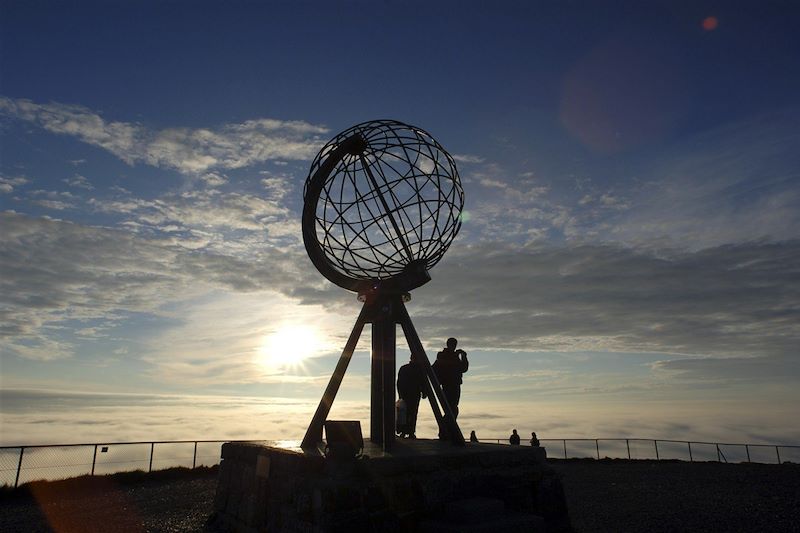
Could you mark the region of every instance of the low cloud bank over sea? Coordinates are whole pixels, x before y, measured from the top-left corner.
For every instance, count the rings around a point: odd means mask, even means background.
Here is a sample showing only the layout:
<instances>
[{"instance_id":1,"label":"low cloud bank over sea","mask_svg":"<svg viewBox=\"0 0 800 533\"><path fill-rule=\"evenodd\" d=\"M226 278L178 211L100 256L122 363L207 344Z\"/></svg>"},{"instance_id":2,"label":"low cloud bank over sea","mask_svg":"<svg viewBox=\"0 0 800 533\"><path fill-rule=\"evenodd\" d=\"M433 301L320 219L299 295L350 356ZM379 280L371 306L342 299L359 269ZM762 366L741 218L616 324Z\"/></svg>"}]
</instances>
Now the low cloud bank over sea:
<instances>
[{"instance_id":1,"label":"low cloud bank over sea","mask_svg":"<svg viewBox=\"0 0 800 533\"><path fill-rule=\"evenodd\" d=\"M90 394L46 391L5 389L0 392L0 446L20 445L185 440L292 440L301 439L319 400L264 397L158 395L100 393ZM800 444L800 428L784 426L791 408L777 405L769 412L757 408L746 409L746 402L731 402L728 409L718 405L712 410L690 402L653 402L649 404L601 403L590 409L565 402L521 401L480 402L467 396L461 406L460 425L465 434L474 429L481 439L505 438L515 427L524 436L535 430L540 438L649 438L739 443ZM330 418L360 420L365 434L369 431L369 406L367 401L340 399L334 405ZM427 402L422 400L417 434L421 437L436 437L435 423Z\"/></svg>"}]
</instances>

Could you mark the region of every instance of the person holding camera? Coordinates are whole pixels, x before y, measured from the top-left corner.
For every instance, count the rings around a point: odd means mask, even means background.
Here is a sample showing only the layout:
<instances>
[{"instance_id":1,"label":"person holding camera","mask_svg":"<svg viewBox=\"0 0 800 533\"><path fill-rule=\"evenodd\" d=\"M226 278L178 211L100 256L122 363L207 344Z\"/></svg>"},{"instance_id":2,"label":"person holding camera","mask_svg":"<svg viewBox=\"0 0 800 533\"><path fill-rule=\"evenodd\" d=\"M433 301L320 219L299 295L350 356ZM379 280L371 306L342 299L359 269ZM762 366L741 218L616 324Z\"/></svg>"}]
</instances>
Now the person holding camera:
<instances>
[{"instance_id":1,"label":"person holding camera","mask_svg":"<svg viewBox=\"0 0 800 533\"><path fill-rule=\"evenodd\" d=\"M467 372L469 367L469 362L467 358L467 354L464 350L456 349L457 345L457 339L453 338L449 338L444 349L437 354L437 359L432 366L435 373L449 404L453 411L454 418L457 418L459 411L458 406L460 399L463 373Z\"/></svg>"}]
</instances>

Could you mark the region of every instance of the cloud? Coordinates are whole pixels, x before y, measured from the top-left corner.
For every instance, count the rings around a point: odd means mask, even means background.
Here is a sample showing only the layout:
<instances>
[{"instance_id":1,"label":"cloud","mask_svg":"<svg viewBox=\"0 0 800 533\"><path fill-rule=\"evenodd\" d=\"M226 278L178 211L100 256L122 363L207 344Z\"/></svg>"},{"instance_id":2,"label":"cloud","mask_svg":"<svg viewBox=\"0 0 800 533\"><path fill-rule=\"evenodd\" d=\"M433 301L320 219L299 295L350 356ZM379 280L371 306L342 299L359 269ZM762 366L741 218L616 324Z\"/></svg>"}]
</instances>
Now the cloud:
<instances>
[{"instance_id":1,"label":"cloud","mask_svg":"<svg viewBox=\"0 0 800 533\"><path fill-rule=\"evenodd\" d=\"M680 354L698 357L793 357L800 340L800 284L795 273L800 269L800 241L749 243L716 247L694 252L658 252L610 244L549 246L481 243L456 247L432 273L433 282L417 290L410 311L423 327L429 343L435 344L454 334L470 349L609 351ZM269 214L271 207L237 194L222 202L217 215L202 203L216 196L175 199L176 204L147 205L135 200L106 208L128 209L144 222L114 230L6 213L1 214L0 261L4 335L19 345L25 339L49 339L43 325L62 321L99 319L120 311L163 314L165 308L218 289L232 293L271 291L285 295L297 303L335 309L345 296L313 271L298 240L284 250L263 242L259 247L245 235L215 244L213 225L203 246L186 246L187 236L175 237L164 224L180 225L178 232L190 221L199 227L206 221L256 231L271 224L258 222L260 209ZM154 233L141 224L148 220L162 229ZM30 352L15 348L15 354L30 356Z\"/></svg>"},{"instance_id":2,"label":"cloud","mask_svg":"<svg viewBox=\"0 0 800 533\"><path fill-rule=\"evenodd\" d=\"M30 192L32 198L31 203L47 209L56 210L60 211L73 208L76 206L77 197L69 192L38 190Z\"/></svg>"},{"instance_id":3,"label":"cloud","mask_svg":"<svg viewBox=\"0 0 800 533\"><path fill-rule=\"evenodd\" d=\"M0 174L0 194L9 194L13 192L15 188L28 183L28 179L24 177L20 176L12 177L7 177Z\"/></svg>"},{"instance_id":4,"label":"cloud","mask_svg":"<svg viewBox=\"0 0 800 533\"><path fill-rule=\"evenodd\" d=\"M93 190L94 186L91 184L87 178L79 174L76 174L72 177L63 179L62 181L72 187L88 190Z\"/></svg>"},{"instance_id":5,"label":"cloud","mask_svg":"<svg viewBox=\"0 0 800 533\"><path fill-rule=\"evenodd\" d=\"M485 161L482 157L474 155L464 154L453 154L453 159L458 162L462 163L473 164L477 164L482 163Z\"/></svg>"},{"instance_id":6,"label":"cloud","mask_svg":"<svg viewBox=\"0 0 800 533\"><path fill-rule=\"evenodd\" d=\"M227 183L228 183L229 179L224 175L214 172L209 172L200 176L200 180L208 187L218 187Z\"/></svg>"},{"instance_id":7,"label":"cloud","mask_svg":"<svg viewBox=\"0 0 800 533\"><path fill-rule=\"evenodd\" d=\"M103 393L87 394L6 389L1 391L4 408L0 414L2 445L56 444L76 442L75 435L81 435L80 442L116 442L209 439L301 440L319 399L295 399L262 395L258 397ZM714 440L729 442L793 443L800 438L797 427L783 424L790 409L779 405L767 410L762 402L720 400L724 413L699 408L696 404L678 399L668 402L651 402L637 406L594 404L590 406L541 401L534 404L523 399L511 402L489 401L475 397L464 400L459 418L460 425L465 435L474 428L480 440L506 439L514 427L525 437L535 429L540 439L615 437ZM337 398L331 416L338 419L361 420L364 434L369 434L368 396L366 392L360 401ZM108 468L104 461L138 460L142 469L148 465L150 446L146 444L139 447L110 447L108 455L98 456L98 469ZM435 438L436 431L433 417L427 404L421 404L417 434L424 438ZM156 459L177 451L175 459L192 462L193 444L155 447ZM620 457L627 456L625 443L600 442L601 454ZM218 461L220 444L198 446L198 455L205 460ZM584 451L576 441L568 443L570 454L595 454L595 444L593 440ZM631 441L631 451L655 457L653 447ZM563 443L542 440L552 458L562 452ZM41 466L47 466L54 458L43 456L30 459ZM695 460L705 451L697 446ZM670 450L661 442L661 454ZM91 459L91 447L83 451Z\"/></svg>"},{"instance_id":8,"label":"cloud","mask_svg":"<svg viewBox=\"0 0 800 533\"><path fill-rule=\"evenodd\" d=\"M553 202L548 196L550 189L530 172L519 175L510 173L497 163L485 163L463 175L466 198L473 198L467 205L469 217L462 227L462 236L469 240L479 240L523 243L548 239L564 225L568 211L563 207Z\"/></svg>"},{"instance_id":9,"label":"cloud","mask_svg":"<svg viewBox=\"0 0 800 533\"><path fill-rule=\"evenodd\" d=\"M11 212L0 213L0 306L3 318L0 333L3 338L2 352L29 358L50 358L52 353L67 355L72 352L62 339L46 326L72 321L109 320L119 311L164 315L163 307L220 287L235 291L288 290L308 276L297 252L282 252L273 248L249 256L248 260L231 254L199 253L178 244L168 237L86 226L63 221L29 217ZM54 350L53 342L60 343L61 348Z\"/></svg>"},{"instance_id":10,"label":"cloud","mask_svg":"<svg viewBox=\"0 0 800 533\"><path fill-rule=\"evenodd\" d=\"M566 240L574 244L613 242L654 249L669 248L694 251L726 244L763 240L782 241L793 239L800 233L800 136L796 125L800 120L800 110L791 108L748 117L672 141L664 141L638 164L632 163L628 174L611 180L602 177L603 169L586 171L596 179L572 176L567 180L549 180L539 172L514 173L496 162L486 162L462 173L470 218L462 227L467 240L486 240L522 243Z\"/></svg>"},{"instance_id":11,"label":"cloud","mask_svg":"<svg viewBox=\"0 0 800 533\"><path fill-rule=\"evenodd\" d=\"M788 380L794 383L800 375L800 358L795 354L786 353L771 355L764 357L737 357L715 358L710 357L671 359L656 362L653 366L656 371L675 373L681 378L704 381L715 381L748 380L778 382Z\"/></svg>"},{"instance_id":12,"label":"cloud","mask_svg":"<svg viewBox=\"0 0 800 533\"><path fill-rule=\"evenodd\" d=\"M130 197L110 200L92 199L88 202L100 212L111 213L123 213L133 217L138 223L160 228L171 226L178 229L191 228L213 231L232 229L263 231L269 227L270 223L286 217L288 213L287 209L274 200L244 193L220 193L214 190L192 190L179 193L171 193L154 200L146 200Z\"/></svg>"},{"instance_id":13,"label":"cloud","mask_svg":"<svg viewBox=\"0 0 800 533\"><path fill-rule=\"evenodd\" d=\"M724 357L796 356L796 346L800 344L800 277L800 241L777 243L748 243L666 255L615 245L521 246L493 243L474 244L454 249L432 275L432 283L414 292L420 307L412 313L423 323L428 334L442 340L453 334L467 345L486 349L630 351Z\"/></svg>"},{"instance_id":14,"label":"cloud","mask_svg":"<svg viewBox=\"0 0 800 533\"><path fill-rule=\"evenodd\" d=\"M671 246L695 250L730 243L766 239L778 241L796 238L800 229L800 135L796 125L800 119L800 110L785 109L777 113L751 117L713 129L676 144L648 162L649 167L642 172L643 179L627 193L625 203L631 206L624 215L615 219L601 234L603 238L642 245Z\"/></svg>"},{"instance_id":15,"label":"cloud","mask_svg":"<svg viewBox=\"0 0 800 533\"><path fill-rule=\"evenodd\" d=\"M236 169L271 160L309 160L323 144L318 136L328 132L327 128L301 121L283 121L268 119L249 120L238 124L226 124L214 129L206 128L172 128L154 131L141 124L106 120L100 115L82 106L58 103L40 104L28 100L0 97L0 114L36 125L49 132L76 137L83 142L107 150L128 164L143 163L153 166L174 169L186 174L199 174L214 169Z\"/></svg>"}]
</instances>

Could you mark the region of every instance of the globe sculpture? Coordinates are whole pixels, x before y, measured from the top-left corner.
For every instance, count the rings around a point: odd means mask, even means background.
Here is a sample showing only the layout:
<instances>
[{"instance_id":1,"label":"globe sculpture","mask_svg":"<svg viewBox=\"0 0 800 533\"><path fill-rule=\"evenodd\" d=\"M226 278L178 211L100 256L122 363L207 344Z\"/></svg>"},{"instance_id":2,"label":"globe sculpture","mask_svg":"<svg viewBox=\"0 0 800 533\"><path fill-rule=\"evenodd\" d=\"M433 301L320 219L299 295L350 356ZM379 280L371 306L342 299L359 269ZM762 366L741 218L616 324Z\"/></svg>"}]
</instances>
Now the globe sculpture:
<instances>
[{"instance_id":1,"label":"globe sculpture","mask_svg":"<svg viewBox=\"0 0 800 533\"><path fill-rule=\"evenodd\" d=\"M322 429L365 323L372 324L371 407L370 440L390 450L395 440L395 416L396 324L401 325L411 352L425 377L424 384L441 435L462 446L464 440L405 306L410 291L430 281L429 271L440 261L460 229L464 195L454 159L430 134L420 128L392 120L377 120L358 124L338 134L320 150L313 162L305 185L302 224L303 240L310 259L323 276L336 285L357 293L364 305L302 443L303 448L317 446L322 440Z\"/></svg>"},{"instance_id":2,"label":"globe sculpture","mask_svg":"<svg viewBox=\"0 0 800 533\"><path fill-rule=\"evenodd\" d=\"M379 283L382 287L408 291L429 280L427 273L441 259L458 232L464 197L454 159L424 130L392 120L379 120L359 124L339 134L323 147L313 162L304 193L303 235L306 248L312 261L324 276L341 287L358 292L368 290Z\"/></svg>"}]
</instances>

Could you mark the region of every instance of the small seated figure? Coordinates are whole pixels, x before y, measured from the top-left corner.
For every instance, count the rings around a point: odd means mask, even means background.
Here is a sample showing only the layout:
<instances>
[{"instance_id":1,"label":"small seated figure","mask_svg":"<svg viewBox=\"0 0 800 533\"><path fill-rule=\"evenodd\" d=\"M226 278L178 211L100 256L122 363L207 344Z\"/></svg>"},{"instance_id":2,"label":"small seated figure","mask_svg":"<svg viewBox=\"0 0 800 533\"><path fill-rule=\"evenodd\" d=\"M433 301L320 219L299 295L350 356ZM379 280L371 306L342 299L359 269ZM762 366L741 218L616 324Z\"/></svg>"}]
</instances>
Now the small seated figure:
<instances>
[{"instance_id":1,"label":"small seated figure","mask_svg":"<svg viewBox=\"0 0 800 533\"><path fill-rule=\"evenodd\" d=\"M470 434L470 441L471 443L475 443L479 442L475 432L473 429Z\"/></svg>"},{"instance_id":2,"label":"small seated figure","mask_svg":"<svg viewBox=\"0 0 800 533\"><path fill-rule=\"evenodd\" d=\"M532 432L531 434L530 445L533 447L539 447L540 445L539 439L537 437L536 432Z\"/></svg>"},{"instance_id":3,"label":"small seated figure","mask_svg":"<svg viewBox=\"0 0 800 533\"><path fill-rule=\"evenodd\" d=\"M520 437L517 432L517 429L513 429L512 435L509 438L509 443L512 445L520 445Z\"/></svg>"}]
</instances>

